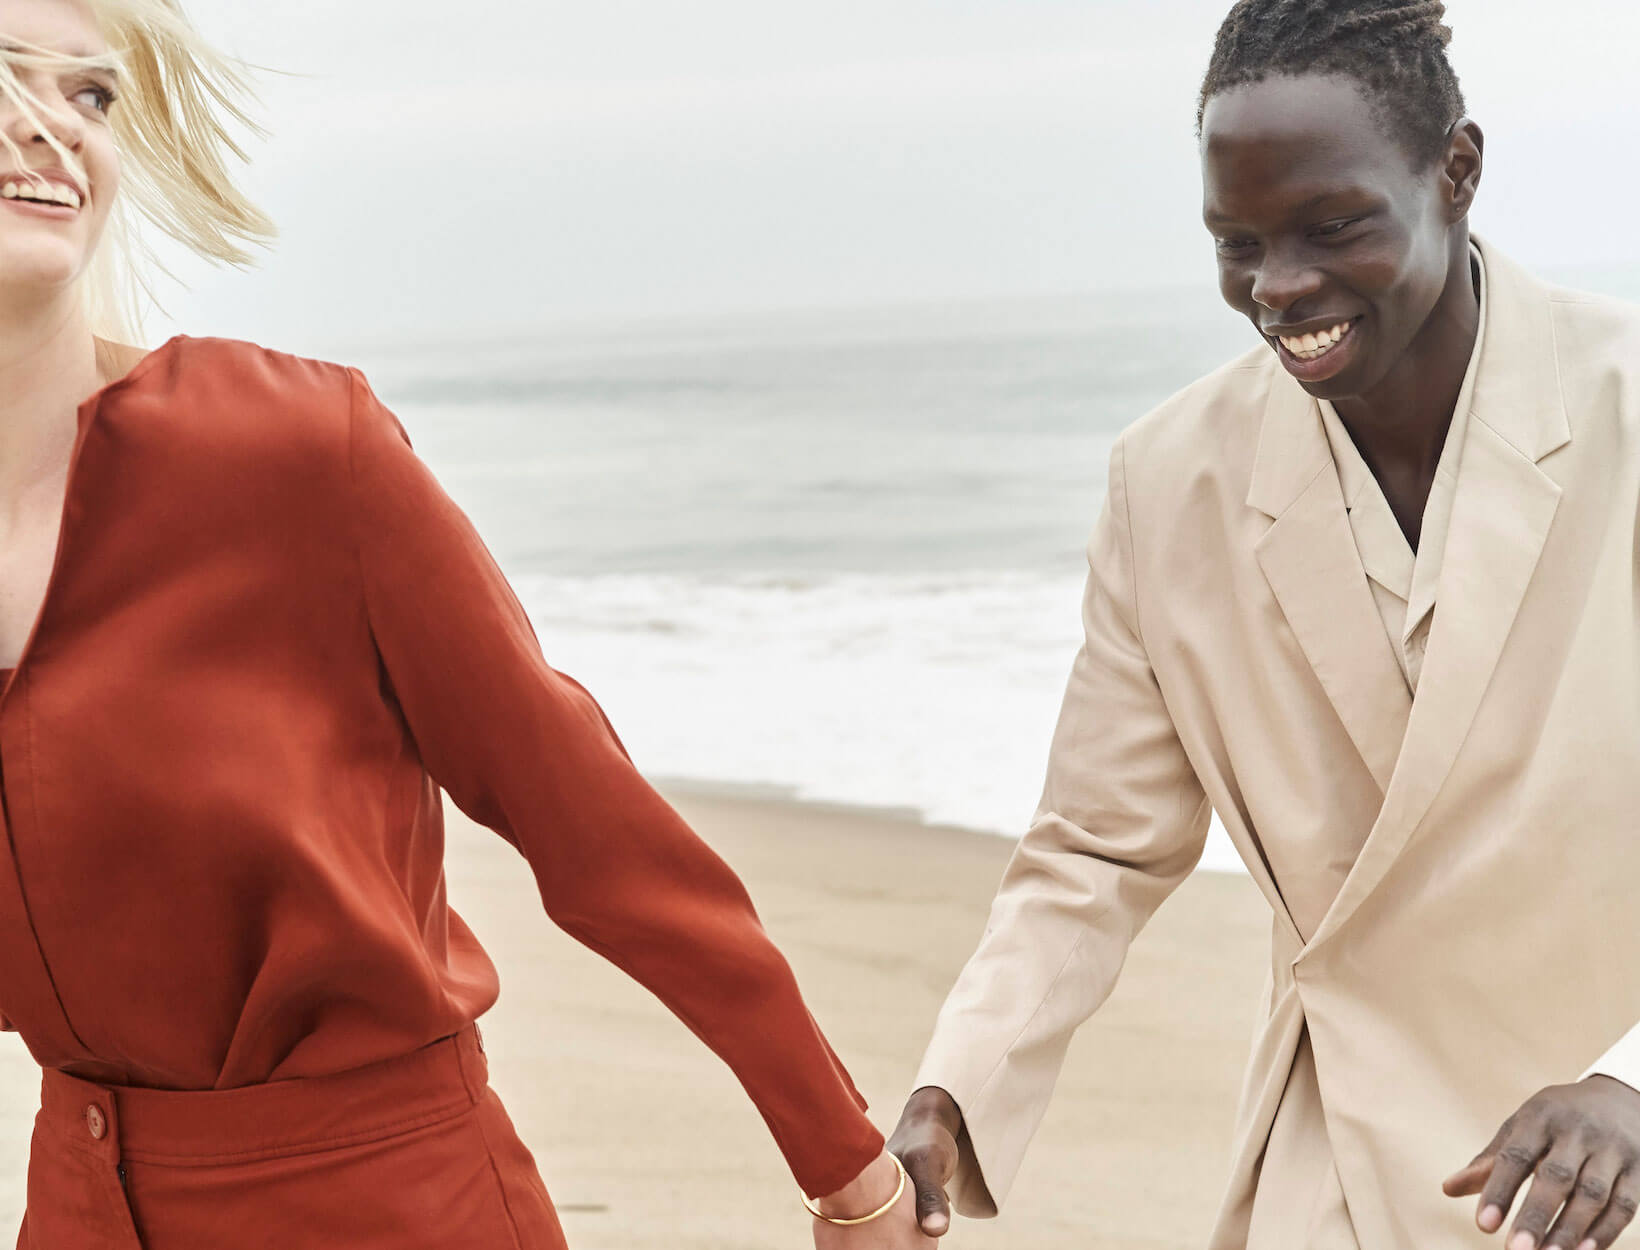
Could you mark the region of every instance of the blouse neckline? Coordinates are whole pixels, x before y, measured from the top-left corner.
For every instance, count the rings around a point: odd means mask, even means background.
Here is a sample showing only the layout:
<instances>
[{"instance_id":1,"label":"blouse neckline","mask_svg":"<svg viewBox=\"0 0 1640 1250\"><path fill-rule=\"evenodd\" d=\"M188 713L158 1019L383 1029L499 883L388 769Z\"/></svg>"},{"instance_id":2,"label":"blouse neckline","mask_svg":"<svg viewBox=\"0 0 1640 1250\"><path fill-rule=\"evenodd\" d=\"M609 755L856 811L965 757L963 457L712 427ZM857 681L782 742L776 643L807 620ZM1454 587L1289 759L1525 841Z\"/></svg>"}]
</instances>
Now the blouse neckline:
<instances>
[{"instance_id":1,"label":"blouse neckline","mask_svg":"<svg viewBox=\"0 0 1640 1250\"><path fill-rule=\"evenodd\" d=\"M58 581L66 534L67 520L76 485L76 471L87 435L96 414L108 397L136 382L160 360L189 336L179 334L173 336L146 354L126 373L100 387L78 405L76 415L77 429L66 480L51 571L39 608L29 630L17 662L12 668L0 670L0 697L9 687L11 679L27 662L41 624L48 614Z\"/></svg>"}]
</instances>

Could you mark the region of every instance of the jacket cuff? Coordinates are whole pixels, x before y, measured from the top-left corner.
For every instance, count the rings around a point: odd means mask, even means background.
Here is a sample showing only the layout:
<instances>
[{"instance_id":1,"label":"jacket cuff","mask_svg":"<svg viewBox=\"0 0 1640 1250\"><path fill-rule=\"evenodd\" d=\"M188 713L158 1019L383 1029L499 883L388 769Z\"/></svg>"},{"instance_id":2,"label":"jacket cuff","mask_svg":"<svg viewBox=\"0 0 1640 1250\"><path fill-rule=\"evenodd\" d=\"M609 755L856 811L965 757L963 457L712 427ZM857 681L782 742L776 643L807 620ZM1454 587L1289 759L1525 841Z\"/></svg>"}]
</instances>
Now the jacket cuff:
<instances>
[{"instance_id":1,"label":"jacket cuff","mask_svg":"<svg viewBox=\"0 0 1640 1250\"><path fill-rule=\"evenodd\" d=\"M958 1161L956 1170L947 1188L948 1196L957 1213L969 1218L988 1219L998 1215L1000 1204L987 1181L985 1164L978 1143L991 1141L984 1127L971 1122L969 1108L978 1103L964 1091L965 1083L957 1073L946 1069L943 1073L935 1056L931 1054L925 1059L912 1090L934 1087L944 1090L954 1101L963 1115L963 1124L958 1136ZM1013 1174L1009 1170L1000 1196L1005 1198L1007 1181Z\"/></svg>"},{"instance_id":2,"label":"jacket cuff","mask_svg":"<svg viewBox=\"0 0 1640 1250\"><path fill-rule=\"evenodd\" d=\"M1583 1074L1585 1078L1595 1075L1607 1076L1640 1091L1640 1025L1637 1025L1603 1055Z\"/></svg>"}]
</instances>

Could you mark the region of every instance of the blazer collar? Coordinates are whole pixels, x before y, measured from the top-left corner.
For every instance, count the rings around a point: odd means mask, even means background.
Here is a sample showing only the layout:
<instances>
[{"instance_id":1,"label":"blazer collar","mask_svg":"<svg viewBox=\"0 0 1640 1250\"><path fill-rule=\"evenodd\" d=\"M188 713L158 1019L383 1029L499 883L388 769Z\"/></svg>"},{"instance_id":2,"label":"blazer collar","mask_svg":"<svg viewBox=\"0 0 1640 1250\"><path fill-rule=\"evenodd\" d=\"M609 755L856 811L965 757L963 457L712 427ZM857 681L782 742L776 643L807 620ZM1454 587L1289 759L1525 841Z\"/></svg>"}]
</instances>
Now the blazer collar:
<instances>
[{"instance_id":1,"label":"blazer collar","mask_svg":"<svg viewBox=\"0 0 1640 1250\"><path fill-rule=\"evenodd\" d=\"M1488 271L1488 326L1477 375L1473 403L1474 417L1483 422L1525 458L1535 463L1570 442L1571 431L1563 394L1560 363L1549 288L1482 239L1474 239Z\"/></svg>"},{"instance_id":2,"label":"blazer collar","mask_svg":"<svg viewBox=\"0 0 1640 1250\"><path fill-rule=\"evenodd\" d=\"M1480 244L1488 275L1487 328L1479 359L1468 433L1464 446L1428 650L1419 687L1380 812L1348 876L1310 945L1328 941L1378 888L1421 825L1448 778L1486 696L1557 516L1562 488L1538 462L1572 440L1562 387L1549 291L1495 250Z\"/></svg>"},{"instance_id":3,"label":"blazer collar","mask_svg":"<svg viewBox=\"0 0 1640 1250\"><path fill-rule=\"evenodd\" d=\"M1480 237L1473 239L1487 270L1488 322L1479 360L1472 403L1474 414L1528 460L1536 462L1570 441L1571 433L1563 398L1548 288ZM1273 518L1281 516L1300 497L1331 458L1316 403L1271 355L1267 364L1268 394L1246 503Z\"/></svg>"}]
</instances>

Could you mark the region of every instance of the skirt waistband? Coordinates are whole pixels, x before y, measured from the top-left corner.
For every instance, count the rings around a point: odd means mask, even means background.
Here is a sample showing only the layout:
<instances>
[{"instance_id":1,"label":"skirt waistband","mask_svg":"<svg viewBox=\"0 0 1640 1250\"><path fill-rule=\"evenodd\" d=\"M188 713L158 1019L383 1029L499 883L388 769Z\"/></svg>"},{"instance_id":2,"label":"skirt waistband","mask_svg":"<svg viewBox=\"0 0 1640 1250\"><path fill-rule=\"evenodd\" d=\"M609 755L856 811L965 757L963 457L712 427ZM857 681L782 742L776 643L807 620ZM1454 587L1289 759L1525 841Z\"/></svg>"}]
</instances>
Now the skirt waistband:
<instances>
[{"instance_id":1,"label":"skirt waistband","mask_svg":"<svg viewBox=\"0 0 1640 1250\"><path fill-rule=\"evenodd\" d=\"M100 1085L49 1069L43 1073L40 1124L77 1147L112 1159L180 1166L245 1162L357 1144L410 1132L466 1112L485 1095L489 1073L475 1024L460 1032L406 1055L335 1074L218 1091L176 1091Z\"/></svg>"}]
</instances>

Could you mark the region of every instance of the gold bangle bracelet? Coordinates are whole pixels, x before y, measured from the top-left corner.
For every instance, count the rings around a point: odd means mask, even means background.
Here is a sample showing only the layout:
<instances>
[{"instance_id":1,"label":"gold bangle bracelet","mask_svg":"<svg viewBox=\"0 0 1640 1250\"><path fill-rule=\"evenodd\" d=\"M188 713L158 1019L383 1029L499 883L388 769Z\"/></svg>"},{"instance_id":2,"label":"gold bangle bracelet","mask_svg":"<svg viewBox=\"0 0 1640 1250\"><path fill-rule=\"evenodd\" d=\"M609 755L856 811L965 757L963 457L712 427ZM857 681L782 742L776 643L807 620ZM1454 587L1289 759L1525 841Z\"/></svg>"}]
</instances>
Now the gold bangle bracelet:
<instances>
[{"instance_id":1,"label":"gold bangle bracelet","mask_svg":"<svg viewBox=\"0 0 1640 1250\"><path fill-rule=\"evenodd\" d=\"M903 1163L892 1152L890 1156L899 1172L899 1183L892 1197L876 1211L861 1217L846 1219L828 1216L819 1209L817 1201L804 1195L803 1202L806 1209L815 1217L833 1225L846 1227L867 1224L887 1215L897 1204L905 1191L909 1178Z\"/></svg>"}]
</instances>

